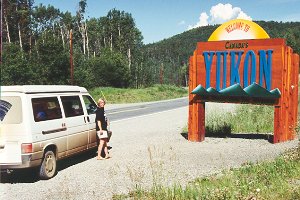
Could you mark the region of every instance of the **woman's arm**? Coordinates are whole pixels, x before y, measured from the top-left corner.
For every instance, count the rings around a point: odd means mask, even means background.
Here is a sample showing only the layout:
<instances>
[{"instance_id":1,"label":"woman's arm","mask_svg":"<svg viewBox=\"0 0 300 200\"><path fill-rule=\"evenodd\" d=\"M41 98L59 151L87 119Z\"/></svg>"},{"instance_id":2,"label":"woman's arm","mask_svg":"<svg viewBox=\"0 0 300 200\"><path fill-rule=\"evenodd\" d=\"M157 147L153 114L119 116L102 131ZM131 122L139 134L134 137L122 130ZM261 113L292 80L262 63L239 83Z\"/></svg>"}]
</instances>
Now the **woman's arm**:
<instances>
[{"instance_id":1,"label":"woman's arm","mask_svg":"<svg viewBox=\"0 0 300 200\"><path fill-rule=\"evenodd\" d=\"M99 120L97 120L98 125L99 129L99 130L102 136L103 131L102 133L102 130L101 121Z\"/></svg>"}]
</instances>

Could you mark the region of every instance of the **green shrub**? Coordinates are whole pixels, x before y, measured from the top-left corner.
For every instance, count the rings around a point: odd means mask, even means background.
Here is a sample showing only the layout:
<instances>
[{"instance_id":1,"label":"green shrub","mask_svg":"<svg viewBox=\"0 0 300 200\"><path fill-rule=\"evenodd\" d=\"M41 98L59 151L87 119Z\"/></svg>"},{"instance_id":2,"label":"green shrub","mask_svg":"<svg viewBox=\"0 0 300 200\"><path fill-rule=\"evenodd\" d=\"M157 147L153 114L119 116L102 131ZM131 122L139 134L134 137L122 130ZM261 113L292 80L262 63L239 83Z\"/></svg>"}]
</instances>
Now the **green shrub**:
<instances>
[{"instance_id":1,"label":"green shrub","mask_svg":"<svg viewBox=\"0 0 300 200\"><path fill-rule=\"evenodd\" d=\"M139 89L125 88L99 87L90 90L90 92L94 99L96 100L104 96L107 101L107 103L129 103L146 102L162 100L171 99L181 97L188 96L188 90L184 88L168 85L153 85L155 86L144 88Z\"/></svg>"}]
</instances>

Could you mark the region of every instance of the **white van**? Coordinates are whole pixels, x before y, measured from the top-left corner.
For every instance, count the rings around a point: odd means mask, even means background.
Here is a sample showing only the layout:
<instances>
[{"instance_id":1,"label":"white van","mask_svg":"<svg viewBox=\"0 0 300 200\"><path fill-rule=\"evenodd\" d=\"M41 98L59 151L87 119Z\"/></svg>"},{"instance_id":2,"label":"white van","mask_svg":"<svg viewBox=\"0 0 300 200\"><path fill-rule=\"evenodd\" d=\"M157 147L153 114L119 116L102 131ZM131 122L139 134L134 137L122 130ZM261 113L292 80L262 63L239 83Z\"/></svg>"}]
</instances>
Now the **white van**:
<instances>
[{"instance_id":1,"label":"white van","mask_svg":"<svg viewBox=\"0 0 300 200\"><path fill-rule=\"evenodd\" d=\"M0 135L0 167L1 171L34 167L39 167L39 176L43 179L47 179L51 178L56 174L57 164L57 160L97 147L97 142L95 126L95 112L97 107L94 101L85 88L77 86L45 85L24 85L22 86L1 86L0 115L1 124Z\"/></svg>"}]
</instances>

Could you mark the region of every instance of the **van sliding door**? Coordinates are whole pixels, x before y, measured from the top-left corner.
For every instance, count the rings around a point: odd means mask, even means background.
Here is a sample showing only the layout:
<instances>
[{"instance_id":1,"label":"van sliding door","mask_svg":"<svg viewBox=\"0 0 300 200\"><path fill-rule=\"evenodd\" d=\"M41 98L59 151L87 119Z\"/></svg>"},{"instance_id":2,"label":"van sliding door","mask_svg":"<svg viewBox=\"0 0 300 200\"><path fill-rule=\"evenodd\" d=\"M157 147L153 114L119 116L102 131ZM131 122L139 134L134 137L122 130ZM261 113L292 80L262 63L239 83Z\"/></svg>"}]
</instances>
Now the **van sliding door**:
<instances>
[{"instance_id":1,"label":"van sliding door","mask_svg":"<svg viewBox=\"0 0 300 200\"><path fill-rule=\"evenodd\" d=\"M87 149L88 139L88 126L85 119L82 104L78 95L73 95L75 96L61 96L61 101L62 101L65 118L65 121L68 134L68 155L73 154L77 152L82 151Z\"/></svg>"},{"instance_id":2,"label":"van sliding door","mask_svg":"<svg viewBox=\"0 0 300 200\"><path fill-rule=\"evenodd\" d=\"M67 130L65 126L64 120L62 116L61 107L57 96L35 97L38 95L32 95L31 101L32 105L32 115L33 113L32 122L33 124L31 125L32 133L35 137L34 137L36 141L40 143L40 144L35 145L41 148L40 151L42 151L44 147L48 144L55 144L57 147L57 153L59 158L66 156L67 150Z\"/></svg>"},{"instance_id":3,"label":"van sliding door","mask_svg":"<svg viewBox=\"0 0 300 200\"><path fill-rule=\"evenodd\" d=\"M88 139L89 141L88 148L91 148L97 146L96 129L95 120L96 114L95 114L97 107L97 106L94 101L91 97L87 95L83 95L85 115L86 115L86 119L89 129L89 135Z\"/></svg>"}]
</instances>

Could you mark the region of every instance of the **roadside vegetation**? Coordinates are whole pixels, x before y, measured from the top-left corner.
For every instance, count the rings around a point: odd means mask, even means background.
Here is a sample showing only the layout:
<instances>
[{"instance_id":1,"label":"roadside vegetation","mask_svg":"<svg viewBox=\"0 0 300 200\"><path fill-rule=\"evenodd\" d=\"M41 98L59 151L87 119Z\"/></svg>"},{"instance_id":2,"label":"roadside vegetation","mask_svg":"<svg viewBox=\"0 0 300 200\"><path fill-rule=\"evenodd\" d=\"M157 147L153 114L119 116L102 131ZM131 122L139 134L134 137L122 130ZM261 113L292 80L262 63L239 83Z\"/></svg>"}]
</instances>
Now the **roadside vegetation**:
<instances>
[{"instance_id":1,"label":"roadside vegetation","mask_svg":"<svg viewBox=\"0 0 300 200\"><path fill-rule=\"evenodd\" d=\"M259 133L268 134L273 132L273 124L274 116L273 114L274 110L273 106L257 105L251 105L237 104L235 110L236 111L224 113L221 115L218 113L212 113L206 117L206 133L210 136L214 136L225 137L231 134L238 133L247 133L247 134L251 133L255 134Z\"/></svg>"},{"instance_id":2,"label":"roadside vegetation","mask_svg":"<svg viewBox=\"0 0 300 200\"><path fill-rule=\"evenodd\" d=\"M128 88L127 89L123 88L101 87L96 88L92 89L89 91L90 93L96 101L101 97L104 97L107 101L108 104L119 103L128 103L145 102L163 100L171 99L188 96L188 90L185 88L169 85L163 85L157 84L153 86L145 88L138 89Z\"/></svg>"},{"instance_id":3,"label":"roadside vegetation","mask_svg":"<svg viewBox=\"0 0 300 200\"><path fill-rule=\"evenodd\" d=\"M300 150L299 149L293 149L271 162L264 162L259 164L245 163L241 168L228 170L222 173L207 177L197 179L190 183L185 188L175 184L173 187L165 187L155 183L153 187L149 190L144 190L138 187L127 195L115 195L112 199L168 199L172 200L201 199L213 200L222 199L266 199L289 200L300 199Z\"/></svg>"},{"instance_id":4,"label":"roadside vegetation","mask_svg":"<svg viewBox=\"0 0 300 200\"><path fill-rule=\"evenodd\" d=\"M179 185L168 187L162 185L154 179L152 188L148 189L141 188L137 183L135 189L128 194L113 195L113 199L168 199L172 200L199 199L211 200L224 199L266 199L289 200L300 199L300 142L297 148L289 150L274 160L257 163L245 163L240 168L236 168L224 171L222 173L196 179L184 187ZM206 126L206 133L218 137L226 137L230 134L239 133L249 133L267 135L273 131L273 106L238 105L235 112L224 114L214 114L207 117ZM299 139L299 122L296 130ZM186 126L184 132L188 131ZM156 172L155 168L152 172Z\"/></svg>"},{"instance_id":5,"label":"roadside vegetation","mask_svg":"<svg viewBox=\"0 0 300 200\"><path fill-rule=\"evenodd\" d=\"M136 189L127 194L115 195L113 199L168 199L172 200L199 199L211 200L224 199L266 199L289 200L300 199L300 147L287 151L279 157L272 161L268 161L257 163L246 163L239 168L232 169L210 176L196 179L184 187L177 185L170 187L166 187L155 181L152 188L148 190L140 187L137 183ZM273 131L273 111L271 106L239 105L234 114L233 113L221 114L208 117L207 122L206 131L213 137L226 137L230 134L239 133L249 133L253 132L265 134ZM297 131L300 131L298 126Z\"/></svg>"}]
</instances>

